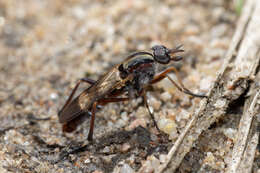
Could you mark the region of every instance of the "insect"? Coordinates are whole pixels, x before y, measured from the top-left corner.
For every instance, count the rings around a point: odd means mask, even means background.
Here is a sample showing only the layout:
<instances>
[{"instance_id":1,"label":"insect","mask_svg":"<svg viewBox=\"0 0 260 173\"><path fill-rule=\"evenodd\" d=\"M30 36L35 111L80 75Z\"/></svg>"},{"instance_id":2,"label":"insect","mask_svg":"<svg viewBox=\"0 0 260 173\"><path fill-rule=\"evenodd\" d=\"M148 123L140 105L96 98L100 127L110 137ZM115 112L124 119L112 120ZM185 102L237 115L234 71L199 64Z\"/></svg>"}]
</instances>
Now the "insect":
<instances>
[{"instance_id":1,"label":"insect","mask_svg":"<svg viewBox=\"0 0 260 173\"><path fill-rule=\"evenodd\" d=\"M137 52L130 55L122 63L118 64L113 67L96 81L86 78L80 79L75 86L65 104L59 112L58 114L59 122L63 124L63 132L71 132L75 130L77 126L83 122L87 117L91 116L88 138L91 142L93 138L94 123L95 119L95 114L98 108L112 102L118 102L127 101L139 97L143 97L144 104L147 108L153 122L158 131L160 131L153 115L148 106L146 93L148 86L158 82L167 77L177 89L185 93L195 97L206 97L205 95L195 94L185 88L177 74L176 68L170 67L159 73L157 71L157 66L160 64L168 64L172 61L179 61L183 58L175 54L185 51L180 46L170 49L162 45L156 45L151 48L152 53L144 51ZM74 99L72 99L79 86L83 81L91 85ZM174 71L178 79L179 85L167 74Z\"/></svg>"}]
</instances>

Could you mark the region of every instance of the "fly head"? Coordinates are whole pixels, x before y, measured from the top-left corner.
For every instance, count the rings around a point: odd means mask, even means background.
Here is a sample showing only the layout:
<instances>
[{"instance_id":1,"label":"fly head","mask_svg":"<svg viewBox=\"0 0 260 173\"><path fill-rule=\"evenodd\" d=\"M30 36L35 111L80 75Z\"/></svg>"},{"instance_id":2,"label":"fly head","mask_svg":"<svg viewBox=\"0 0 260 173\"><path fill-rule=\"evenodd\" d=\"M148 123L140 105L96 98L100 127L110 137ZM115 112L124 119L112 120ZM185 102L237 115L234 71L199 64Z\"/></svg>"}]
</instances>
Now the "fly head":
<instances>
[{"instance_id":1,"label":"fly head","mask_svg":"<svg viewBox=\"0 0 260 173\"><path fill-rule=\"evenodd\" d=\"M161 64L168 64L171 60L176 61L178 61L182 59L182 57L180 56L172 56L170 55L177 53L182 52L185 50L181 49L181 46L179 46L173 49L169 49L166 47L162 45L156 45L152 47L154 60Z\"/></svg>"}]
</instances>

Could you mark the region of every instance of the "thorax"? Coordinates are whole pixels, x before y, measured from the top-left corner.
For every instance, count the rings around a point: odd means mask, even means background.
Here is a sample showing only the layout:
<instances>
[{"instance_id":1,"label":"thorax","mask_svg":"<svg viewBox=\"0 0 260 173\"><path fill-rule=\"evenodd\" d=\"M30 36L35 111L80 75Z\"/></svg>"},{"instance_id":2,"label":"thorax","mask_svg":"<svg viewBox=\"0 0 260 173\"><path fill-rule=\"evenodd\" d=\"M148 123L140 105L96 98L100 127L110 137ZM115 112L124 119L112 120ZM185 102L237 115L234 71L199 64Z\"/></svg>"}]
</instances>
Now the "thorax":
<instances>
[{"instance_id":1,"label":"thorax","mask_svg":"<svg viewBox=\"0 0 260 173\"><path fill-rule=\"evenodd\" d=\"M126 82L126 87L129 92L136 93L134 94L129 93L129 94L138 96L144 87L149 84L149 83L153 78L155 74L156 68L156 64L151 54L142 54L132 57L125 62L120 65L118 69L120 72L120 77L123 79L130 75L133 75L133 79L130 81Z\"/></svg>"}]
</instances>

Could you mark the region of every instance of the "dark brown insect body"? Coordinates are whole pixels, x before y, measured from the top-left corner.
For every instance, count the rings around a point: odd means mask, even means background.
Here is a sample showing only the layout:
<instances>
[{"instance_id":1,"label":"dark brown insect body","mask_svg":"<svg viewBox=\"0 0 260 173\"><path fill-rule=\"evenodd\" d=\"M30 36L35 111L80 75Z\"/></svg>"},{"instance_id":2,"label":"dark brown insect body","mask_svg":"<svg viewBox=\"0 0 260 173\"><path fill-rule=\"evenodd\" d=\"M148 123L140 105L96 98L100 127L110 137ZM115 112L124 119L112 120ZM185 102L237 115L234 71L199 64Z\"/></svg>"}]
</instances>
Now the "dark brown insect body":
<instances>
[{"instance_id":1,"label":"dark brown insect body","mask_svg":"<svg viewBox=\"0 0 260 173\"><path fill-rule=\"evenodd\" d=\"M180 91L196 97L205 97L207 96L194 94L185 88L179 79L180 87L166 74L170 72L178 72L172 67L169 68L157 75L156 72L156 66L159 64L167 64L171 61L178 61L182 59L180 56L172 56L176 53L184 51L178 47L174 49L169 49L161 45L152 47L153 53L145 52L138 52L131 55L121 64L116 65L112 68L97 81L85 78L80 80L75 87L67 101L61 110L58 114L60 123L63 123L63 132L71 132L75 130L77 126L83 122L85 118L91 116L91 121L88 140L92 140L94 127L95 113L98 106L106 105L107 103L114 102L126 101L137 97L142 96L154 123L157 129L159 129L151 112L147 104L146 91L146 87L167 77ZM72 100L72 98L79 85L82 81L90 84L91 86L82 92L79 96ZM118 97L125 94L128 97Z\"/></svg>"}]
</instances>

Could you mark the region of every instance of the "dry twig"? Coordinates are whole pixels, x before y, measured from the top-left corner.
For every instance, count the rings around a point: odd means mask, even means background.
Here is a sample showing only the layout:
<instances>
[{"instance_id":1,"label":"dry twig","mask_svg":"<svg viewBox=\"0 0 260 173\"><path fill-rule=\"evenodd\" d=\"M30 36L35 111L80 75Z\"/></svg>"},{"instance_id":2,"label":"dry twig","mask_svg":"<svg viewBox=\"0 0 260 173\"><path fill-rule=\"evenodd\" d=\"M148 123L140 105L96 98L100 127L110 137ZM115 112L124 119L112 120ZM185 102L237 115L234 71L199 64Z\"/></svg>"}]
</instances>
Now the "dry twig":
<instances>
[{"instance_id":1,"label":"dry twig","mask_svg":"<svg viewBox=\"0 0 260 173\"><path fill-rule=\"evenodd\" d=\"M251 172L252 167L256 150L258 140L259 136L259 132L257 132L257 123L258 123L256 119L257 114L259 114L259 101L260 87L258 82L260 79L260 73L258 73L256 78L255 81L256 81L252 86L249 93L253 93L249 95L251 95L246 101L243 114L240 121L239 128L233 149L232 156L231 160L230 160L228 169L227 173L244 172Z\"/></svg>"}]
</instances>

